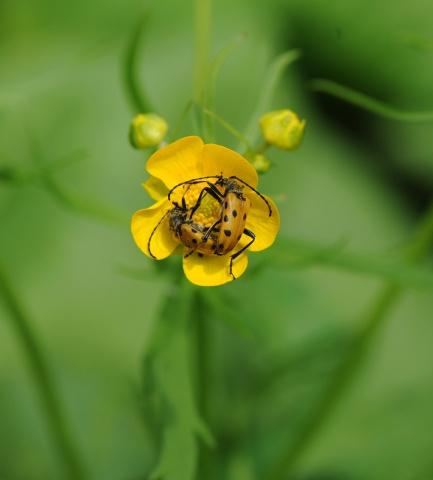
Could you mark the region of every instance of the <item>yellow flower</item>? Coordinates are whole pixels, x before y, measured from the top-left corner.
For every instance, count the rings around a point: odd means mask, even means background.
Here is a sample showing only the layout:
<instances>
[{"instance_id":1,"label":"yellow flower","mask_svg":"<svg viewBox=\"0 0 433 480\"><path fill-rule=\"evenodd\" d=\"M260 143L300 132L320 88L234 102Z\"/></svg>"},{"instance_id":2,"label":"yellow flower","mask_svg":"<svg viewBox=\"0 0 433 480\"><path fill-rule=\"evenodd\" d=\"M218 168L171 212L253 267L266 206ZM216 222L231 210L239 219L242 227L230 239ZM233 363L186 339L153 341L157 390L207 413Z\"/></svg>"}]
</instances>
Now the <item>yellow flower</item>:
<instances>
[{"instance_id":1,"label":"yellow flower","mask_svg":"<svg viewBox=\"0 0 433 480\"><path fill-rule=\"evenodd\" d=\"M290 150L295 150L301 143L306 122L305 120L300 121L298 116L293 112L287 109L283 109L277 111L269 112L263 115L260 119L260 125L262 133L265 139L269 144L281 149Z\"/></svg>"},{"instance_id":2,"label":"yellow flower","mask_svg":"<svg viewBox=\"0 0 433 480\"><path fill-rule=\"evenodd\" d=\"M243 187L243 195L252 203L247 215L245 227L255 235L255 240L247 249L253 251L259 251L268 247L274 242L279 226L279 215L275 204L268 198L251 189L256 189L258 182L258 176L255 170L242 156L227 148L214 144L204 144L200 137L190 136L179 140L159 150L149 158L146 167L151 176L143 186L149 194L157 203L150 207L136 212L132 219L131 228L134 239L139 248L150 258L163 259L177 252L180 242L170 229L169 220L174 204L187 206L188 212L192 212L203 189L209 186L207 180L214 185L221 176L225 178L236 177L236 182ZM247 269L248 259L246 250L239 254L232 262L231 257L252 241L250 236L243 234L233 250L223 255L205 254L183 246L183 267L185 275L192 283L202 286L214 286L226 283L240 276ZM222 216L223 203L206 192L202 197L201 204L193 214L192 220L195 225L201 225L205 231ZM202 177L212 177L193 183L189 182ZM222 197L225 187L217 186ZM214 237L218 236L219 229L211 231ZM169 200L168 195L172 189ZM232 275L230 271L232 263Z\"/></svg>"}]
</instances>

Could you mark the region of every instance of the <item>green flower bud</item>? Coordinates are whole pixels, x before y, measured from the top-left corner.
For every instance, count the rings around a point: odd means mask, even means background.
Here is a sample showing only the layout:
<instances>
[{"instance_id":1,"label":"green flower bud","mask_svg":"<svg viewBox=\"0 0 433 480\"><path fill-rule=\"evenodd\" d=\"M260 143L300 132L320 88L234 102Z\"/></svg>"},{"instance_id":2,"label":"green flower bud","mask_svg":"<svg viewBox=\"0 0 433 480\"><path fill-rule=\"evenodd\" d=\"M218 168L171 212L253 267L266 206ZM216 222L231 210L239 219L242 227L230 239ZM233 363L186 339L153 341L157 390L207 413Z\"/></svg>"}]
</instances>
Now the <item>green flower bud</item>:
<instances>
[{"instance_id":1,"label":"green flower bud","mask_svg":"<svg viewBox=\"0 0 433 480\"><path fill-rule=\"evenodd\" d=\"M297 115L293 112L286 109L276 111L265 113L260 119L260 125L264 138L269 144L285 150L295 150L301 143L306 120L300 121Z\"/></svg>"},{"instance_id":2,"label":"green flower bud","mask_svg":"<svg viewBox=\"0 0 433 480\"><path fill-rule=\"evenodd\" d=\"M257 153L249 153L251 154L246 154L245 157L250 163L258 173L266 173L269 169L271 165L271 163L269 159L263 154Z\"/></svg>"},{"instance_id":3,"label":"green flower bud","mask_svg":"<svg viewBox=\"0 0 433 480\"><path fill-rule=\"evenodd\" d=\"M162 117L152 113L147 114L140 114L135 117L131 123L129 137L133 148L142 149L159 145L164 138L168 130L168 125Z\"/></svg>"}]
</instances>

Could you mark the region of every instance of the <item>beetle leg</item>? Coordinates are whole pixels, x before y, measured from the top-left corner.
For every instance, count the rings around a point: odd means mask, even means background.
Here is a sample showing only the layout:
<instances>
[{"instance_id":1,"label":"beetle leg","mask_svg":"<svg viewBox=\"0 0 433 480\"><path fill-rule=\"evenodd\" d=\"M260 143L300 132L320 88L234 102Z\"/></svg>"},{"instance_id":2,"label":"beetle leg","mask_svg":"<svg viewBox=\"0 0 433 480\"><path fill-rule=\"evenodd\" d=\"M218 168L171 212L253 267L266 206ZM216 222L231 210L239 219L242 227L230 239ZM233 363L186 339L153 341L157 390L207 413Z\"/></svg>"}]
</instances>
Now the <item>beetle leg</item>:
<instances>
[{"instance_id":1,"label":"beetle leg","mask_svg":"<svg viewBox=\"0 0 433 480\"><path fill-rule=\"evenodd\" d=\"M191 219L193 215L199 207L203 198L206 193L210 194L211 196L221 203L223 198L223 196L219 190L215 187L215 185L210 182L206 182L208 185L208 187L203 188L199 196L195 205L191 210L189 218ZM202 182L198 182L196 183L200 183Z\"/></svg>"},{"instance_id":2,"label":"beetle leg","mask_svg":"<svg viewBox=\"0 0 433 480\"><path fill-rule=\"evenodd\" d=\"M184 258L187 258L199 248L201 244L206 243L209 238L214 228L220 223L221 223L221 218L212 224L202 238L202 241L199 243L184 256Z\"/></svg>"},{"instance_id":3,"label":"beetle leg","mask_svg":"<svg viewBox=\"0 0 433 480\"><path fill-rule=\"evenodd\" d=\"M233 261L251 245L255 240L255 234L251 231L245 228L243 233L251 238L251 241L240 250L234 254L230 257L230 274L233 278L234 281L236 278L233 273L232 270L233 265Z\"/></svg>"}]
</instances>

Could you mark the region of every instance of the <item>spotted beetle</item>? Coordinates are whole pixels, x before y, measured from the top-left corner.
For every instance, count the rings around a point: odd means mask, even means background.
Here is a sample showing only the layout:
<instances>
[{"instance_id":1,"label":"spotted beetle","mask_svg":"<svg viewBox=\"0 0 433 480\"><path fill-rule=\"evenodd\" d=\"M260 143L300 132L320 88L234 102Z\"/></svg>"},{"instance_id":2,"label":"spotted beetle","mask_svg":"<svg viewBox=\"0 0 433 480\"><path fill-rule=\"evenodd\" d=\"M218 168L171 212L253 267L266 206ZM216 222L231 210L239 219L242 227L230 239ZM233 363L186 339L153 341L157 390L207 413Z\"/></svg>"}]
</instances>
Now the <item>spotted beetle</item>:
<instances>
[{"instance_id":1,"label":"spotted beetle","mask_svg":"<svg viewBox=\"0 0 433 480\"><path fill-rule=\"evenodd\" d=\"M174 207L166 212L154 228L148 240L148 252L152 258L156 258L151 251L151 243L154 233L168 215L169 227L176 242L182 244L188 248L193 249L186 256L196 251L200 254L205 254L209 255L214 254L217 248L217 236L213 235L200 225L194 223L188 215L191 209L187 208L184 197L182 200L182 207L176 202L172 202ZM207 237L204 239L204 234Z\"/></svg>"},{"instance_id":2,"label":"spotted beetle","mask_svg":"<svg viewBox=\"0 0 433 480\"><path fill-rule=\"evenodd\" d=\"M233 261L255 241L255 236L253 232L245 228L247 216L251 205L250 200L243 195L243 186L239 185L238 180L248 187L253 191L265 202L269 210L269 216L272 216L272 209L267 199L252 187L235 176L227 178L221 176L212 176L202 177L178 184L168 193L168 199L175 189L180 186L186 184L190 185L202 183L206 183L208 185L201 191L195 206L191 209L189 217L191 218L199 207L204 196L208 194L219 201L221 205L221 215L207 231L204 235L202 241L196 248L198 250L203 243L207 241L208 237L214 232L218 233L218 246L215 254L220 255L225 255L235 248L244 233L252 240L243 247L231 257L230 266L230 274L235 278L232 272ZM216 187L221 186L225 188L224 194ZM210 182L208 178L218 178L215 183ZM191 254L195 250L192 250L187 256ZM220 228L216 228L220 224Z\"/></svg>"}]
</instances>

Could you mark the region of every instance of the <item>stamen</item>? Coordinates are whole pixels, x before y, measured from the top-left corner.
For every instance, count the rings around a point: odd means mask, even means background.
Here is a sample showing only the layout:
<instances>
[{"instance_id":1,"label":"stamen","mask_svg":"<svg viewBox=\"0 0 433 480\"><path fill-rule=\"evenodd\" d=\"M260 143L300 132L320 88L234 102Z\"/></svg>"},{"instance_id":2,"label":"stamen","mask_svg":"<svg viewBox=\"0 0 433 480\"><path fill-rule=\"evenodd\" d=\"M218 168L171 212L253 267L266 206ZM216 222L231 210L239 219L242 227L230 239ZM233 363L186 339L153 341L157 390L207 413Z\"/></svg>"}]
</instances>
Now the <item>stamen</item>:
<instances>
[{"instance_id":1,"label":"stamen","mask_svg":"<svg viewBox=\"0 0 433 480\"><path fill-rule=\"evenodd\" d=\"M199 208L195 212L192 219L194 223L201 225L205 228L208 228L218 220L221 214L221 205L215 198L208 194L203 194ZM184 191L179 191L178 198L174 199L180 204L182 203L182 196L184 197L187 208L191 209L195 206L202 191L206 184L185 184L183 190Z\"/></svg>"}]
</instances>

